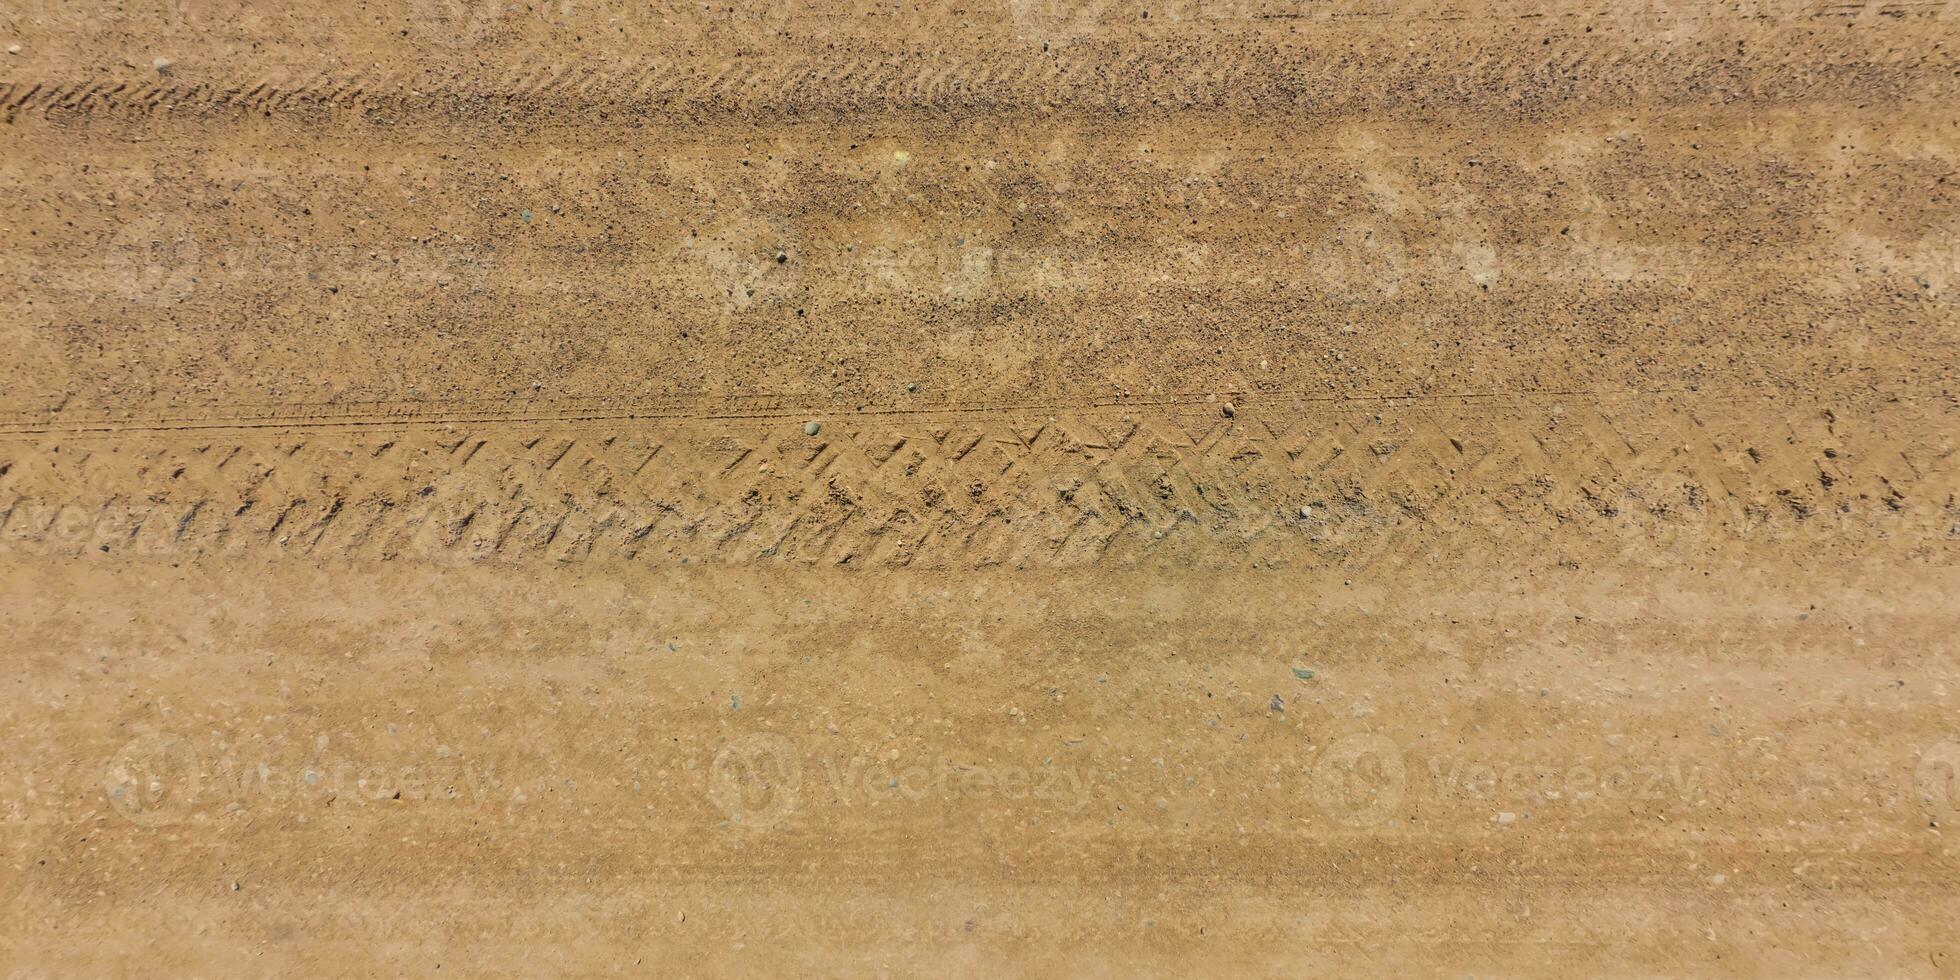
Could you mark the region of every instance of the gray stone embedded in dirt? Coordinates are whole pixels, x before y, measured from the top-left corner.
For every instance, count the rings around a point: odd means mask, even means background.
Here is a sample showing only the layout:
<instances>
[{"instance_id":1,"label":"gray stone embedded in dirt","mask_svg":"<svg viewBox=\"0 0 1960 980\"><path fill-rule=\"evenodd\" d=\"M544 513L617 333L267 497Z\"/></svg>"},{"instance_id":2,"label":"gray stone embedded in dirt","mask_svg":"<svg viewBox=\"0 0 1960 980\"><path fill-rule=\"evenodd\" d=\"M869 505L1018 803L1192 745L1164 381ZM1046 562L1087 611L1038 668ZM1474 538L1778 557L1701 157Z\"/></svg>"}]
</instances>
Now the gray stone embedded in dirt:
<instances>
[{"instance_id":1,"label":"gray stone embedded in dirt","mask_svg":"<svg viewBox=\"0 0 1960 980\"><path fill-rule=\"evenodd\" d=\"M158 57L153 60L152 65L153 69L160 73L166 73L171 69L174 63L171 59L163 57Z\"/></svg>"},{"instance_id":2,"label":"gray stone embedded in dirt","mask_svg":"<svg viewBox=\"0 0 1960 980\"><path fill-rule=\"evenodd\" d=\"M806 435L815 436L821 431L821 424L815 420L806 422L804 429Z\"/></svg>"}]
</instances>

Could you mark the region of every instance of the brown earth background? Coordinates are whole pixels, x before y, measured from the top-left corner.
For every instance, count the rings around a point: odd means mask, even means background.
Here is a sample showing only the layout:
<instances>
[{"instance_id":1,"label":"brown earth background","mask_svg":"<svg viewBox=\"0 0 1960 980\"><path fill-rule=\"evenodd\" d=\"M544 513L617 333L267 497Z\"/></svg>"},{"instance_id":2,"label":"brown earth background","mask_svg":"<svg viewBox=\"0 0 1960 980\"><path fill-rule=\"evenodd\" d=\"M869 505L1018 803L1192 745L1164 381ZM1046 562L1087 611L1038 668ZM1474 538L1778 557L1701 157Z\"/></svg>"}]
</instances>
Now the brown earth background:
<instances>
[{"instance_id":1,"label":"brown earth background","mask_svg":"<svg viewBox=\"0 0 1960 980\"><path fill-rule=\"evenodd\" d=\"M1294 976L1328 974L1953 976L1960 937L1960 691L1960 403L1960 2L1485 3L1342 0L831 2L8 0L0 15L0 441L0 975Z\"/></svg>"}]
</instances>

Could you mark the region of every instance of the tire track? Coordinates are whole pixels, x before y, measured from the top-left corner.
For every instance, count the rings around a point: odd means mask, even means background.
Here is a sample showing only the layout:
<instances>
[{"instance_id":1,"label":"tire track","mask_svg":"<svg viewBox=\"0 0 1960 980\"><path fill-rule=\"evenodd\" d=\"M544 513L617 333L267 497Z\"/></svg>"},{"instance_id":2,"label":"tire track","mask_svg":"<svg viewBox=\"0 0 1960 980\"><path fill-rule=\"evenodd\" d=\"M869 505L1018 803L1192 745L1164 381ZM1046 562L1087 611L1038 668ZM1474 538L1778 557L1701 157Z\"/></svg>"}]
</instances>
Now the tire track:
<instances>
[{"instance_id":1,"label":"tire track","mask_svg":"<svg viewBox=\"0 0 1960 980\"><path fill-rule=\"evenodd\" d=\"M843 54L772 53L717 63L638 57L601 67L512 66L414 75L288 71L247 79L160 80L152 76L0 79L0 105L6 113L54 119L343 115L375 121L536 119L604 112L608 118L727 115L816 117L920 111L1160 114L1184 110L1247 111L1294 116L1418 116L1473 102L1514 114L1535 115L1618 103L1617 66L1639 64L1652 82L1651 105L1727 104L1739 94L1759 103L1849 99L1868 104L1907 97L1933 99L1954 91L1954 54L1945 50L1887 50L1818 39L1814 25L1769 23L1748 29L1746 50L1721 52L1647 39L1612 40L1579 34L1556 47L1522 39L1485 43L1469 51L1425 39L1388 57L1335 57L1297 41L1255 37L1239 43L1150 44L1144 52L1093 43L1030 55L1025 43L977 43L956 54L904 46Z\"/></svg>"},{"instance_id":2,"label":"tire track","mask_svg":"<svg viewBox=\"0 0 1960 980\"><path fill-rule=\"evenodd\" d=\"M225 406L226 411L177 408L151 414L59 409L0 413L0 436L99 435L227 430L422 427L451 428L459 425L633 422L768 422L811 417L911 418L1013 416L1114 409L1201 409L1236 412L1238 405L1264 404L1278 412L1289 401L1297 408L1309 405L1515 402L1521 404L1572 398L1593 401L1660 398L1684 394L1685 390L1608 391L1568 390L1410 394L1330 394L1302 389L1262 389L1258 391L1225 391L1023 402L945 400L905 406L810 402L795 394L755 394L710 400L682 398L623 402L600 398L555 400L500 399L359 402L327 405L276 403Z\"/></svg>"},{"instance_id":3,"label":"tire track","mask_svg":"<svg viewBox=\"0 0 1960 980\"><path fill-rule=\"evenodd\" d=\"M1690 412L1629 401L1324 403L1310 412L1238 411L1233 418L1192 406L1038 414L844 416L810 432L794 420L509 421L499 426L391 426L231 431L125 430L107 441L57 433L0 442L0 550L31 554L268 552L361 559L742 562L966 566L1132 564L1164 555L1224 566L1401 561L1441 540L1515 550L1617 539L1638 559L1677 562L1708 554L1788 546L1915 553L1950 549L1960 518L1950 412L1900 403L1876 415L1788 417L1763 407L1703 405Z\"/></svg>"}]
</instances>

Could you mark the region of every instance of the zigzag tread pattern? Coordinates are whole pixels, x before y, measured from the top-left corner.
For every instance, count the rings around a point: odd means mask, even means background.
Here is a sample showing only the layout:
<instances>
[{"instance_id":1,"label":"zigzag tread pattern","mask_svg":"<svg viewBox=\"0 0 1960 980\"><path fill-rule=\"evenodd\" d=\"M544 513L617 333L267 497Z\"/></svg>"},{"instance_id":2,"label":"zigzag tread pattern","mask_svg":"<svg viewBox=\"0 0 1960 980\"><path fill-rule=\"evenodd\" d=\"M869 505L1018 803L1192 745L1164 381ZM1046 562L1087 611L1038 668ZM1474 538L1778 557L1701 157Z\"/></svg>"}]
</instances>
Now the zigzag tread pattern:
<instances>
[{"instance_id":1,"label":"zigzag tread pattern","mask_svg":"<svg viewBox=\"0 0 1960 980\"><path fill-rule=\"evenodd\" d=\"M1922 409L1855 421L1820 412L1782 420L1576 402L1557 406L1381 406L1228 416L1200 409L841 418L808 435L800 422L679 420L521 423L0 435L0 555L276 553L319 557L485 561L792 562L876 566L1073 566L1162 560L1256 566L1400 561L1437 548L1618 540L1630 555L1664 559L1764 546L1943 550L1960 538L1960 480L1950 415Z\"/></svg>"},{"instance_id":2,"label":"zigzag tread pattern","mask_svg":"<svg viewBox=\"0 0 1960 980\"><path fill-rule=\"evenodd\" d=\"M614 118L661 114L780 113L798 116L910 110L1004 110L1037 107L1045 111L1126 112L1240 108L1308 115L1389 112L1465 102L1524 110L1585 101L1589 84L1604 98L1616 97L1612 81L1637 68L1650 82L1649 99L1658 102L1727 101L1741 94L1772 100L1854 97L1870 103L1908 90L1927 98L1954 87L1951 56L1847 52L1819 66L1813 28L1792 28L1786 45L1774 35L1753 37L1748 51L1711 62L1703 51L1676 47L1417 49L1391 57L1353 58L1251 45L1203 52L1094 50L1029 57L1024 45L963 53L907 51L766 56L727 62L633 58L599 67L534 66L460 78L374 77L309 74L273 75L232 83L154 78L0 79L0 115L58 119L347 114L385 123L425 116L495 118L595 110Z\"/></svg>"}]
</instances>

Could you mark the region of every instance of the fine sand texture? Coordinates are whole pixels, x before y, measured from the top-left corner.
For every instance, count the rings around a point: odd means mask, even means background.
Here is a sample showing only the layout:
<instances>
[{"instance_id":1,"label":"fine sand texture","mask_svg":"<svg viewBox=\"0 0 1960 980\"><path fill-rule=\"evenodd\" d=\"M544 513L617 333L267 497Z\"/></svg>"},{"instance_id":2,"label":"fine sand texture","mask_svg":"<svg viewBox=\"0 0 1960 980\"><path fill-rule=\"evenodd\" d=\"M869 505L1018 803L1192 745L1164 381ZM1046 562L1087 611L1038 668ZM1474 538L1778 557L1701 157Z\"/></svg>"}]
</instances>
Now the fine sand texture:
<instances>
[{"instance_id":1,"label":"fine sand texture","mask_svg":"<svg viewBox=\"0 0 1960 980\"><path fill-rule=\"evenodd\" d=\"M660 977L1955 976L1960 962L1960 0L1251 0L697 1L667 0L8 0L0 5L0 709L0 977L651 976Z\"/></svg>"}]
</instances>

